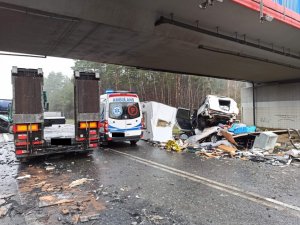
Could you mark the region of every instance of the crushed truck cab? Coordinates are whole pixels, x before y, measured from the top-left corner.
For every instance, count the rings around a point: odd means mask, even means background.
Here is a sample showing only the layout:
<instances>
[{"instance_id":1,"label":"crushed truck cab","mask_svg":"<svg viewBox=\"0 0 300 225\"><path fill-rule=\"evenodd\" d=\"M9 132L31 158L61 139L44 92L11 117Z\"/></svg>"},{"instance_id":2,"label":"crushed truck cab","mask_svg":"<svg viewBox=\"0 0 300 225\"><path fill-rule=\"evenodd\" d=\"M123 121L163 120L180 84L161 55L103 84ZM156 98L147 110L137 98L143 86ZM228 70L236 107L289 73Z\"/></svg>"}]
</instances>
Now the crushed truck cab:
<instances>
[{"instance_id":1,"label":"crushed truck cab","mask_svg":"<svg viewBox=\"0 0 300 225\"><path fill-rule=\"evenodd\" d=\"M232 98L226 97L221 97L213 95L207 95L204 101L200 106L197 112L197 127L194 127L202 130L209 126L214 126L219 124L220 123L224 123L224 124L228 121L233 122L236 118L236 117L239 113L239 108L238 110L237 104Z\"/></svg>"}]
</instances>

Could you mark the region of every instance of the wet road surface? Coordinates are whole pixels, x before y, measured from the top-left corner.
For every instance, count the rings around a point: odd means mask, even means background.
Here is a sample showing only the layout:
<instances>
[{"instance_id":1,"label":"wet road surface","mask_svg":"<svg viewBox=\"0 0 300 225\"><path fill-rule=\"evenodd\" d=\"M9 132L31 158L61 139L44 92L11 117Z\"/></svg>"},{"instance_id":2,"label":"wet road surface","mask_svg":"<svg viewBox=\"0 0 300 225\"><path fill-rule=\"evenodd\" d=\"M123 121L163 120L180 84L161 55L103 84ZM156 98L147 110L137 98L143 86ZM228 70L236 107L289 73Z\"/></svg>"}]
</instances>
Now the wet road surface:
<instances>
[{"instance_id":1,"label":"wet road surface","mask_svg":"<svg viewBox=\"0 0 300 225\"><path fill-rule=\"evenodd\" d=\"M295 166L277 167L265 164L235 159L203 159L191 153L181 153L170 152L154 147L141 140L135 147L127 143L117 143L98 150L89 155L70 155L40 158L23 165L15 162L13 151L13 143L8 140L0 140L1 172L1 180L0 189L1 195L8 194L15 195L6 199L6 203L12 204L6 216L0 218L0 224L125 224L295 224L300 224L300 177L299 168ZM82 178L83 183L74 187L69 184ZM15 179L29 174L31 178ZM262 199L256 198L258 194Z\"/></svg>"}]
</instances>

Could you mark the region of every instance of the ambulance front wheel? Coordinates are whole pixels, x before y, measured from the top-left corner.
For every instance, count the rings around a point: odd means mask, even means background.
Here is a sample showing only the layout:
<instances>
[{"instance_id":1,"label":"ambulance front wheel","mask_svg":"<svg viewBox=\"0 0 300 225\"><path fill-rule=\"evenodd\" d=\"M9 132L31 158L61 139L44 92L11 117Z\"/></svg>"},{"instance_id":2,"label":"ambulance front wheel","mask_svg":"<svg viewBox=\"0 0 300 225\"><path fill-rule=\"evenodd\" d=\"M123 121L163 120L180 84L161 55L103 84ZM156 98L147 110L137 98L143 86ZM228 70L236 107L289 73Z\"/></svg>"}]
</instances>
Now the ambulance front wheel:
<instances>
[{"instance_id":1,"label":"ambulance front wheel","mask_svg":"<svg viewBox=\"0 0 300 225\"><path fill-rule=\"evenodd\" d=\"M132 145L137 145L135 144L139 141L135 140L131 140L130 143Z\"/></svg>"}]
</instances>

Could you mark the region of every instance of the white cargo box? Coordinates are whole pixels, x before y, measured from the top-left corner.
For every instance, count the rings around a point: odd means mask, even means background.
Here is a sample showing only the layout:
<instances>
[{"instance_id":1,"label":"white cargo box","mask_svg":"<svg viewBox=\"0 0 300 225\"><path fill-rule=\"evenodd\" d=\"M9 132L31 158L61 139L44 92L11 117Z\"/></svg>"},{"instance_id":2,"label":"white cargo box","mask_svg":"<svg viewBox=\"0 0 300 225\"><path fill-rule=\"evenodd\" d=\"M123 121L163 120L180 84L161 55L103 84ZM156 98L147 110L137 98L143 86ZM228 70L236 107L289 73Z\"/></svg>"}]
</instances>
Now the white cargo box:
<instances>
[{"instance_id":1,"label":"white cargo box","mask_svg":"<svg viewBox=\"0 0 300 225\"><path fill-rule=\"evenodd\" d=\"M173 139L172 131L176 121L176 117L177 109L173 107L160 103L152 101L148 102L142 102L141 105L144 120L145 124L145 129L143 133L143 137L142 139L151 141L160 142L166 142L169 140Z\"/></svg>"},{"instance_id":2,"label":"white cargo box","mask_svg":"<svg viewBox=\"0 0 300 225\"><path fill-rule=\"evenodd\" d=\"M253 146L253 150L258 149L260 149L266 151L272 151L274 148L276 144L278 137L278 135L272 132L268 131L269 132L263 132L257 137L255 139Z\"/></svg>"}]
</instances>

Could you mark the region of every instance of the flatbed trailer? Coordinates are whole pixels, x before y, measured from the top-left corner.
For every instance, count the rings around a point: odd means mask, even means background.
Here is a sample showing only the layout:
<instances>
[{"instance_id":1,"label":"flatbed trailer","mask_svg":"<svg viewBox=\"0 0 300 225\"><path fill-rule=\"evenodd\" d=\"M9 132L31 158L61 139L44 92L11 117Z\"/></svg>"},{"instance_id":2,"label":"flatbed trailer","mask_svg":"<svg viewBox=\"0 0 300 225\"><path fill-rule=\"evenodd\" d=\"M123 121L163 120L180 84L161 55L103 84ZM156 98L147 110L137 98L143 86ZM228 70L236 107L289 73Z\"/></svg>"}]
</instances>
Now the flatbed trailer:
<instances>
[{"instance_id":1,"label":"flatbed trailer","mask_svg":"<svg viewBox=\"0 0 300 225\"><path fill-rule=\"evenodd\" d=\"M58 136L45 139L44 113L43 101L42 97L43 91L43 74L42 69L28 69L13 67L12 72L13 96L13 128L16 159L25 159L45 155L73 152L88 152L98 148L99 142L99 120L100 116L99 97L99 75L94 73L74 72L74 96L75 108L74 112L75 120L75 135L71 137Z\"/></svg>"}]
</instances>

